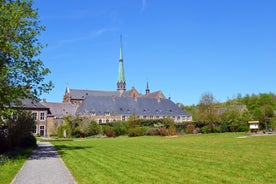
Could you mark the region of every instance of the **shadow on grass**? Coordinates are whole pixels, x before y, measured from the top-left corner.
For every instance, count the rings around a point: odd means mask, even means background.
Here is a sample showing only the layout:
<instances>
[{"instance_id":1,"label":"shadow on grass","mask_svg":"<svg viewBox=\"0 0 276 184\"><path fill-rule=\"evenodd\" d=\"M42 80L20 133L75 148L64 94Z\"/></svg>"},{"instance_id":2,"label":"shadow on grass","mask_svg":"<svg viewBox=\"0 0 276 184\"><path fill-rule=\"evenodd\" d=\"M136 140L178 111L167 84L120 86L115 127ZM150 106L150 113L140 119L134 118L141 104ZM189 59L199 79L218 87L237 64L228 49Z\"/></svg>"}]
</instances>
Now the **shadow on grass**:
<instances>
[{"instance_id":1,"label":"shadow on grass","mask_svg":"<svg viewBox=\"0 0 276 184\"><path fill-rule=\"evenodd\" d=\"M60 145L56 145L55 147L59 154L62 155L66 154L66 151L71 150L83 150L93 148L92 146L74 146Z\"/></svg>"},{"instance_id":2,"label":"shadow on grass","mask_svg":"<svg viewBox=\"0 0 276 184\"><path fill-rule=\"evenodd\" d=\"M40 143L39 143L37 148L36 148L32 154L29 159L32 160L41 160L55 158L59 158L59 155L65 154L65 150L78 150L90 148L92 147L73 146L60 145L54 146L50 144L42 142Z\"/></svg>"},{"instance_id":3,"label":"shadow on grass","mask_svg":"<svg viewBox=\"0 0 276 184\"><path fill-rule=\"evenodd\" d=\"M18 160L24 159L28 159L31 154L33 150L33 148L17 148L11 151L0 154L0 166L3 165L8 162L16 162Z\"/></svg>"}]
</instances>

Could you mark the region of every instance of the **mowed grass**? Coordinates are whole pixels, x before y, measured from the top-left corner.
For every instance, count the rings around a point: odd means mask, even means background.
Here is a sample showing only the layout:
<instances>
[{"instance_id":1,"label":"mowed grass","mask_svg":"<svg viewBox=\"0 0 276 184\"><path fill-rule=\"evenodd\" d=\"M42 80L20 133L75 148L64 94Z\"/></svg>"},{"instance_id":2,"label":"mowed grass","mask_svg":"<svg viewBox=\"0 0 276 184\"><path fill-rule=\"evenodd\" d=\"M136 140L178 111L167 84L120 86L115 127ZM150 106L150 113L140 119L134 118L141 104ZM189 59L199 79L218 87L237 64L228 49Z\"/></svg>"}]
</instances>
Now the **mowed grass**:
<instances>
[{"instance_id":1,"label":"mowed grass","mask_svg":"<svg viewBox=\"0 0 276 184\"><path fill-rule=\"evenodd\" d=\"M4 155L1 155L0 162L0 183L3 184L7 184L11 183L11 182L15 176L21 168L25 162L29 157L33 150L34 149L29 148L27 149L22 149L11 152L8 156Z\"/></svg>"},{"instance_id":2,"label":"mowed grass","mask_svg":"<svg viewBox=\"0 0 276 184\"><path fill-rule=\"evenodd\" d=\"M76 139L70 142L53 142L65 163L70 170L77 181L82 184L87 183L109 183L193 183L259 183L276 183L276 136L265 136L241 138L236 138L244 134L238 133L233 134L219 134L183 136L174 138L162 137L142 137L130 138L126 137L114 138L90 139Z\"/></svg>"}]
</instances>

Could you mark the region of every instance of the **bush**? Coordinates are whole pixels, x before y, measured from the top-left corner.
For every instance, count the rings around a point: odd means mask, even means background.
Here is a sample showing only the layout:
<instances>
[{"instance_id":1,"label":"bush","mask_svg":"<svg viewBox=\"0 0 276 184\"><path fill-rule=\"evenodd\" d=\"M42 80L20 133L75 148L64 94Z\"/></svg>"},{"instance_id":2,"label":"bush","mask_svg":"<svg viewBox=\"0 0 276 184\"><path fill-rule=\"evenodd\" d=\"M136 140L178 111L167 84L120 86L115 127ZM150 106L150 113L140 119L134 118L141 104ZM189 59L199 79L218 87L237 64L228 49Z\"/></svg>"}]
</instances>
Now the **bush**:
<instances>
[{"instance_id":1,"label":"bush","mask_svg":"<svg viewBox=\"0 0 276 184\"><path fill-rule=\"evenodd\" d=\"M223 132L227 132L228 130L227 124L224 122L222 122L220 126L220 131Z\"/></svg>"},{"instance_id":2,"label":"bush","mask_svg":"<svg viewBox=\"0 0 276 184\"><path fill-rule=\"evenodd\" d=\"M192 124L188 124L186 128L186 133L190 134L194 132L195 128L196 127Z\"/></svg>"},{"instance_id":3,"label":"bush","mask_svg":"<svg viewBox=\"0 0 276 184\"><path fill-rule=\"evenodd\" d=\"M96 135L100 134L100 126L96 121L92 120L90 126L90 135Z\"/></svg>"},{"instance_id":4,"label":"bush","mask_svg":"<svg viewBox=\"0 0 276 184\"><path fill-rule=\"evenodd\" d=\"M138 127L128 129L128 136L130 137L143 136L144 135L146 131L144 127L140 127L136 126Z\"/></svg>"},{"instance_id":5,"label":"bush","mask_svg":"<svg viewBox=\"0 0 276 184\"><path fill-rule=\"evenodd\" d=\"M71 137L71 133L70 128L68 125L62 125L58 127L58 138L63 138L68 137L66 138Z\"/></svg>"},{"instance_id":6,"label":"bush","mask_svg":"<svg viewBox=\"0 0 276 184\"><path fill-rule=\"evenodd\" d=\"M160 128L159 130L159 134L162 136L168 136L169 134L168 130L165 128Z\"/></svg>"},{"instance_id":7,"label":"bush","mask_svg":"<svg viewBox=\"0 0 276 184\"><path fill-rule=\"evenodd\" d=\"M171 135L176 135L176 126L175 128L174 124L171 124L168 129L168 130L169 135L173 136Z\"/></svg>"},{"instance_id":8,"label":"bush","mask_svg":"<svg viewBox=\"0 0 276 184\"><path fill-rule=\"evenodd\" d=\"M107 130L106 135L108 137L114 137L114 133L113 129L109 128L111 129Z\"/></svg>"},{"instance_id":9,"label":"bush","mask_svg":"<svg viewBox=\"0 0 276 184\"><path fill-rule=\"evenodd\" d=\"M154 136L161 135L159 133L159 129L157 128L148 128L145 133L145 135Z\"/></svg>"},{"instance_id":10,"label":"bush","mask_svg":"<svg viewBox=\"0 0 276 184\"><path fill-rule=\"evenodd\" d=\"M37 146L36 141L36 139L34 135L31 134L25 137L21 140L20 146L25 148L26 147L35 147Z\"/></svg>"},{"instance_id":11,"label":"bush","mask_svg":"<svg viewBox=\"0 0 276 184\"><path fill-rule=\"evenodd\" d=\"M5 123L6 123L5 128L6 134L0 133L0 153L5 152L12 149L16 147L30 147L36 145L36 143L35 139L32 135L32 129L35 124L35 122L31 116L32 115L28 112L18 110L13 112L13 118L8 119Z\"/></svg>"},{"instance_id":12,"label":"bush","mask_svg":"<svg viewBox=\"0 0 276 184\"><path fill-rule=\"evenodd\" d=\"M205 134L210 132L209 127L207 126L205 126L201 128L201 132Z\"/></svg>"},{"instance_id":13,"label":"bush","mask_svg":"<svg viewBox=\"0 0 276 184\"><path fill-rule=\"evenodd\" d=\"M113 126L113 130L115 134L115 136L125 135L127 132L126 128L125 123L121 121L118 121L114 123Z\"/></svg>"}]
</instances>

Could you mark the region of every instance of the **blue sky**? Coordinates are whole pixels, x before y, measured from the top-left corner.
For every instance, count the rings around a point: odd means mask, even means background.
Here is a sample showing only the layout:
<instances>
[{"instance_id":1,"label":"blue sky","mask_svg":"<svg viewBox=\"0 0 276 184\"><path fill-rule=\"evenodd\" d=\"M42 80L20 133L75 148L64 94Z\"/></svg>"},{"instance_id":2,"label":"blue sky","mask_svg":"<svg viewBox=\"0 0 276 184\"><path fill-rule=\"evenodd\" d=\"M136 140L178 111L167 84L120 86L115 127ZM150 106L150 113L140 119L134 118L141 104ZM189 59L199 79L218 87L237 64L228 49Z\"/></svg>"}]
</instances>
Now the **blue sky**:
<instances>
[{"instance_id":1,"label":"blue sky","mask_svg":"<svg viewBox=\"0 0 276 184\"><path fill-rule=\"evenodd\" d=\"M46 67L50 68L52 72L46 79L54 82L55 87L50 94L45 94L41 97L53 102L61 102L65 91L66 83L70 88L81 89L115 90L118 74L120 42L120 35L123 35L123 53L127 90L134 86L141 93L145 93L147 80L151 91L161 90L166 97L170 97L175 102L179 102L186 105L197 104L204 93L209 92L213 94L218 101L223 102L239 93L240 95L276 92L276 1L272 0L156 0L86 0L79 1L75 0L34 0L34 7L38 8L41 23L46 26L46 31L42 33L40 40L49 46L42 51L41 58L44 62Z\"/></svg>"}]
</instances>

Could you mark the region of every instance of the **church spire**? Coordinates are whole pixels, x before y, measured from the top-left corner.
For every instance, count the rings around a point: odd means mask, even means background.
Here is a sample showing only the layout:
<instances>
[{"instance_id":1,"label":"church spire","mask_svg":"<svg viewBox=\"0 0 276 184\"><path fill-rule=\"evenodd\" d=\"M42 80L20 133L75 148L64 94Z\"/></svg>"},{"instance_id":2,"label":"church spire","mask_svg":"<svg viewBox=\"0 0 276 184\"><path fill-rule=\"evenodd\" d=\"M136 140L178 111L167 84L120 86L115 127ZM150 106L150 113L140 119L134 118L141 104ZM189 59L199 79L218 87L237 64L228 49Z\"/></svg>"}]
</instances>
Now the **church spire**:
<instances>
[{"instance_id":1,"label":"church spire","mask_svg":"<svg viewBox=\"0 0 276 184\"><path fill-rule=\"evenodd\" d=\"M120 52L119 67L118 79L117 84L117 90L122 94L126 89L126 84L124 72L123 58L122 49L122 36L121 34L120 41Z\"/></svg>"},{"instance_id":2,"label":"church spire","mask_svg":"<svg viewBox=\"0 0 276 184\"><path fill-rule=\"evenodd\" d=\"M147 81L146 90L146 95L150 93L150 91L149 86Z\"/></svg>"}]
</instances>

